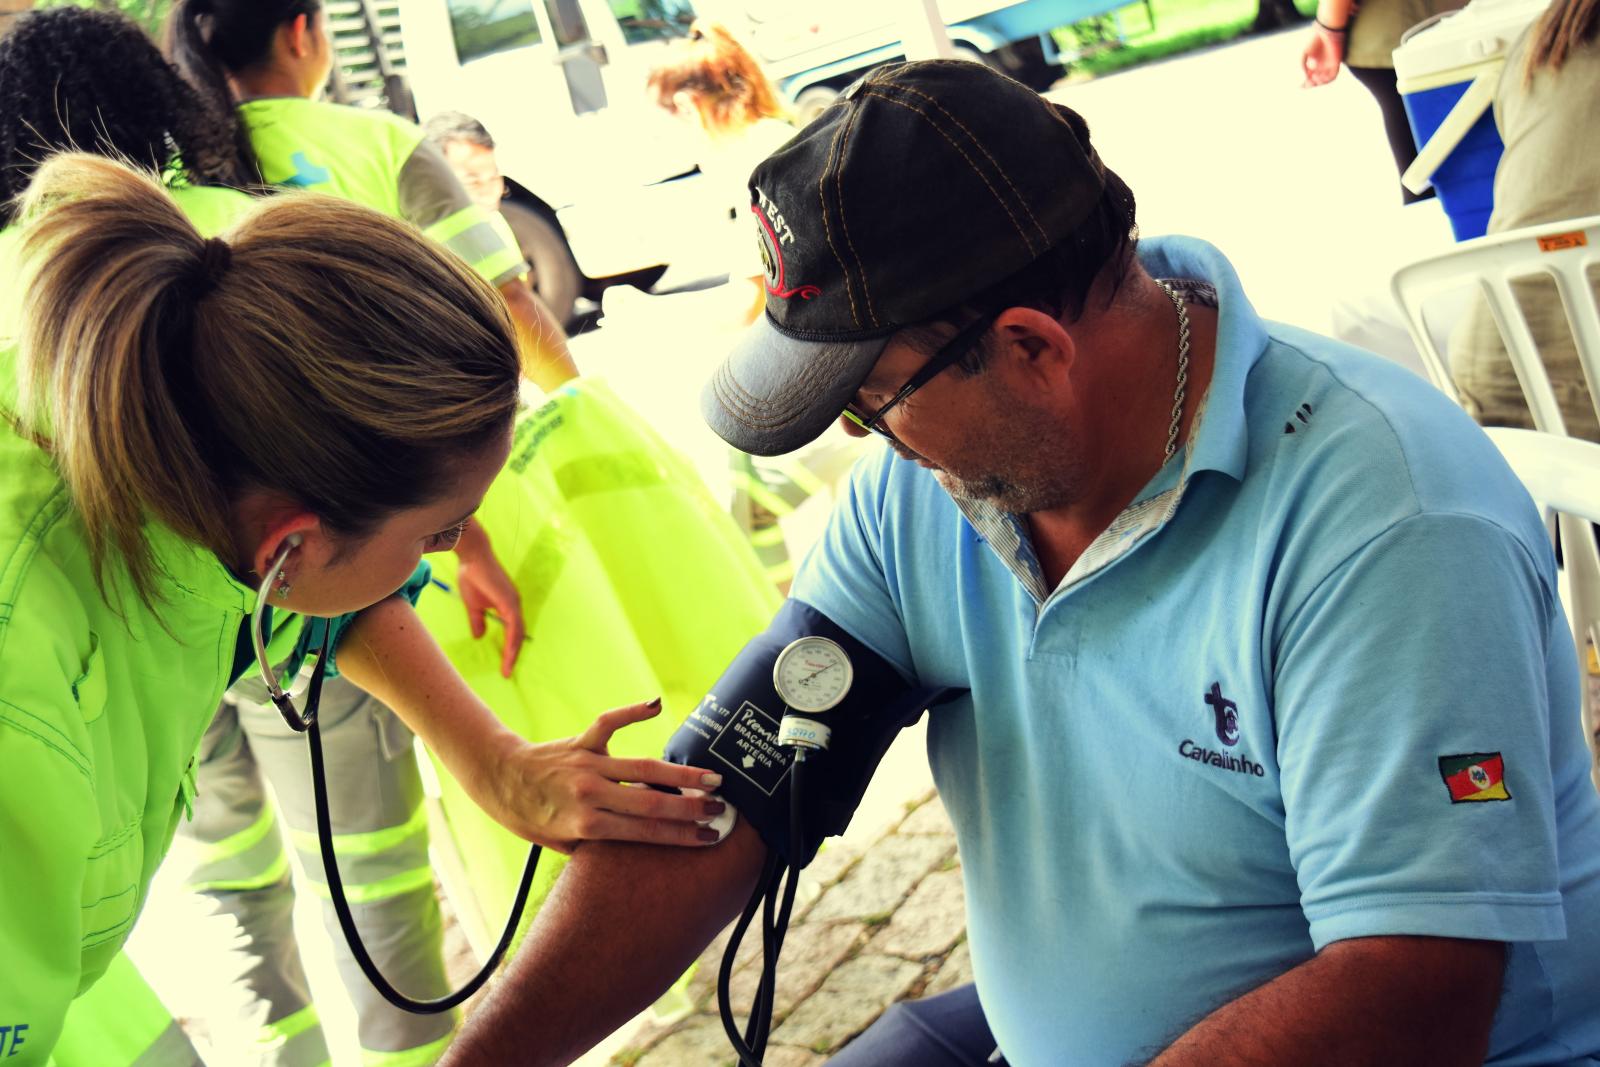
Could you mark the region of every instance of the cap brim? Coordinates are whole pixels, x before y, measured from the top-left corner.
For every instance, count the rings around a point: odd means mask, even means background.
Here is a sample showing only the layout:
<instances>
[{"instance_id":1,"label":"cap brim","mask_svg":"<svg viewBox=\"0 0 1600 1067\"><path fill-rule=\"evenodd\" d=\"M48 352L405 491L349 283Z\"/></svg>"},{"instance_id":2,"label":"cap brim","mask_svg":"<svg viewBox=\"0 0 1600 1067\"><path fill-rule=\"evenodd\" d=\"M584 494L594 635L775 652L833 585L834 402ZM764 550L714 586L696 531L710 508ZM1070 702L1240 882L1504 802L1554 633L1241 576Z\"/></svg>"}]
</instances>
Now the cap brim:
<instances>
[{"instance_id":1,"label":"cap brim","mask_svg":"<svg viewBox=\"0 0 1600 1067\"><path fill-rule=\"evenodd\" d=\"M764 314L747 330L701 392L701 412L709 426L733 447L754 455L771 456L792 452L815 439L840 417L888 343L888 336L844 342L803 340L781 333Z\"/></svg>"}]
</instances>

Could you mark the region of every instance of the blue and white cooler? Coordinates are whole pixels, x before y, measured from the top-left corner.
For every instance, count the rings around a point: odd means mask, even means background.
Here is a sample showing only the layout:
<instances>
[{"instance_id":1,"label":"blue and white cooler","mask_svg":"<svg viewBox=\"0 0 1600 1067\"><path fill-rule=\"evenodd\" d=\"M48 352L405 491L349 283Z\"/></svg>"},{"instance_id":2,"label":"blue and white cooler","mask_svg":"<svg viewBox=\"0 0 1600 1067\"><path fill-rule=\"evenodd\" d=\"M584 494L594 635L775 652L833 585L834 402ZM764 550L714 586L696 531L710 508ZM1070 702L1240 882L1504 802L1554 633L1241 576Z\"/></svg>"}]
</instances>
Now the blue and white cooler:
<instances>
[{"instance_id":1,"label":"blue and white cooler","mask_svg":"<svg viewBox=\"0 0 1600 1067\"><path fill-rule=\"evenodd\" d=\"M1504 147L1493 119L1492 106L1507 52L1523 30L1543 12L1549 0L1474 0L1465 7L1409 29L1393 55L1397 82L1420 153L1401 179L1415 193L1434 186L1458 241L1484 236L1493 206L1494 174Z\"/></svg>"}]
</instances>

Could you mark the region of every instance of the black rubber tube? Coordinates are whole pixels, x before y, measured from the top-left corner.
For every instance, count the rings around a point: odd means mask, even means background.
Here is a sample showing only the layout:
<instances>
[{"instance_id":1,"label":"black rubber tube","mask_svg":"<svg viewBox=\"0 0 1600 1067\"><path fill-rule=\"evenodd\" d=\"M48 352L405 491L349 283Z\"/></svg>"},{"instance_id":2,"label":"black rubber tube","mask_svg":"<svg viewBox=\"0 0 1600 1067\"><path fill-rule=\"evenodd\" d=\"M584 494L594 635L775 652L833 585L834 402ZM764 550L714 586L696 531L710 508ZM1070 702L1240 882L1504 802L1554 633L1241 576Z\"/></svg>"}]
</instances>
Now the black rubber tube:
<instances>
[{"instance_id":1,"label":"black rubber tube","mask_svg":"<svg viewBox=\"0 0 1600 1067\"><path fill-rule=\"evenodd\" d=\"M461 1004L479 990L498 967L514 936L524 911L541 850L537 843L531 847L506 925L497 945L480 971L456 992L435 1000L415 1000L399 992L385 978L365 949L345 895L332 842L333 838L326 785L324 758L316 715L320 702L321 691L328 651L325 647L320 654L307 699L308 732L319 844L326 879L334 907L346 940L361 969L374 988L391 1004L412 1014L425 1015L444 1013Z\"/></svg>"}]
</instances>

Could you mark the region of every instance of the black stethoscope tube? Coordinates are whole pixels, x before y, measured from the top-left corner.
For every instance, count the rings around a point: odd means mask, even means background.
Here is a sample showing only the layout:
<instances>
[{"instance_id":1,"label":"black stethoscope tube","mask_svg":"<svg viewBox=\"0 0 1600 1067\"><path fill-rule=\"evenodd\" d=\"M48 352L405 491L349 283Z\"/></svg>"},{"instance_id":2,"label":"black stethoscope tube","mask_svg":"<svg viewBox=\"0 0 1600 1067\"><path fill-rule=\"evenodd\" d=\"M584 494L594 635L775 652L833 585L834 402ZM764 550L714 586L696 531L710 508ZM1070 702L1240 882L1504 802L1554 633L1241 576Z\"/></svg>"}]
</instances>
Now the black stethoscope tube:
<instances>
[{"instance_id":1,"label":"black stethoscope tube","mask_svg":"<svg viewBox=\"0 0 1600 1067\"><path fill-rule=\"evenodd\" d=\"M415 1000L399 992L388 982L366 950L347 900L337 865L326 785L325 764L317 719L325 671L331 652L331 642L325 635L306 696L306 711L301 715L268 667L261 624L268 583L263 581L251 621L251 636L270 695L288 726L308 735L319 847L332 902L348 946L369 983L391 1004L414 1015L438 1014L456 1007L476 993L500 964L521 921L542 848L532 844L507 922L497 945L479 972L457 991L436 1000ZM777 966L802 871L797 859L785 865L777 852L773 850L729 940L718 975L719 1008L723 1026L744 1067L761 1067L771 1030ZM758 909L763 910L763 944L762 971L745 1031L741 1036L733 1015L729 993L731 975L740 944ZM791 764L790 852L799 856L803 829L801 797L805 749L796 748ZM269 573L279 573L298 538L288 543Z\"/></svg>"},{"instance_id":2,"label":"black stethoscope tube","mask_svg":"<svg viewBox=\"0 0 1600 1067\"><path fill-rule=\"evenodd\" d=\"M415 1000L401 993L389 983L365 949L344 891L334 849L320 732L316 717L323 677L324 652L321 656L307 695L308 734L319 843L325 876L335 910L349 948L369 982L392 1005L413 1014L426 1015L446 1012L462 1003L479 990L498 967L514 936L524 911L541 850L537 843L531 846L507 922L498 943L483 966L466 984L447 996L432 1000Z\"/></svg>"},{"instance_id":3,"label":"black stethoscope tube","mask_svg":"<svg viewBox=\"0 0 1600 1067\"><path fill-rule=\"evenodd\" d=\"M536 843L530 849L506 925L495 948L479 972L457 991L436 1000L415 1000L399 992L385 978L365 948L345 894L335 855L325 772L325 763L317 719L325 671L331 652L331 642L326 637L317 653L316 665L306 696L306 709L303 715L294 707L291 697L279 687L264 663L260 664L273 700L289 727L308 736L319 846L328 888L343 934L356 961L372 986L392 1005L413 1014L425 1015L443 1013L461 1004L479 990L498 967L514 937L524 911L541 850ZM263 641L259 620L266 584L250 626L260 657ZM288 552L279 558L279 568Z\"/></svg>"}]
</instances>

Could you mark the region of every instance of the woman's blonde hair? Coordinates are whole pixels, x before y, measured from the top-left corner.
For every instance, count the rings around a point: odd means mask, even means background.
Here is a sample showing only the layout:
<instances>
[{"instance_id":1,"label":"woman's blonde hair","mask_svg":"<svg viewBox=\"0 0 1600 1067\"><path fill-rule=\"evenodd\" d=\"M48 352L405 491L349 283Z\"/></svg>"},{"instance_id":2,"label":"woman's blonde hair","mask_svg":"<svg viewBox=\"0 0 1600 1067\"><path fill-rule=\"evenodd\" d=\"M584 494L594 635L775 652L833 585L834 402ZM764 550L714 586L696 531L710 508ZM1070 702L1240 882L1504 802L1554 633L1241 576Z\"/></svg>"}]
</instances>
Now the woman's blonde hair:
<instances>
[{"instance_id":1,"label":"woman's blonde hair","mask_svg":"<svg viewBox=\"0 0 1600 1067\"><path fill-rule=\"evenodd\" d=\"M690 95L706 129L721 133L751 125L765 118L787 119L787 111L779 101L778 94L753 57L723 25L699 19L692 26L688 38L672 44L669 59L652 70L646 82L658 105L669 111L676 111L675 97L681 92Z\"/></svg>"},{"instance_id":2,"label":"woman's blonde hair","mask_svg":"<svg viewBox=\"0 0 1600 1067\"><path fill-rule=\"evenodd\" d=\"M355 204L315 194L286 194L261 203L224 238L202 239L155 178L102 157L64 153L43 165L23 198L23 312L19 419L51 454L82 518L99 582L112 555L126 566L139 598L151 605L157 576L145 525L153 520L236 565L232 507L242 492L265 489L311 510L335 534L358 542L396 511L438 499L461 462L509 431L518 401L518 352L508 315L498 295L464 265L402 224Z\"/></svg>"},{"instance_id":3,"label":"woman's blonde hair","mask_svg":"<svg viewBox=\"0 0 1600 1067\"><path fill-rule=\"evenodd\" d=\"M1600 28L1600 0L1555 0L1540 17L1531 31L1524 75L1525 84L1531 85L1537 69L1547 66L1554 71L1561 68L1572 51L1583 47L1594 39Z\"/></svg>"}]
</instances>

